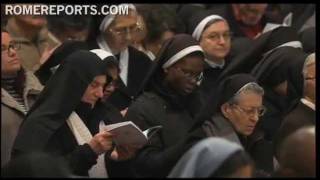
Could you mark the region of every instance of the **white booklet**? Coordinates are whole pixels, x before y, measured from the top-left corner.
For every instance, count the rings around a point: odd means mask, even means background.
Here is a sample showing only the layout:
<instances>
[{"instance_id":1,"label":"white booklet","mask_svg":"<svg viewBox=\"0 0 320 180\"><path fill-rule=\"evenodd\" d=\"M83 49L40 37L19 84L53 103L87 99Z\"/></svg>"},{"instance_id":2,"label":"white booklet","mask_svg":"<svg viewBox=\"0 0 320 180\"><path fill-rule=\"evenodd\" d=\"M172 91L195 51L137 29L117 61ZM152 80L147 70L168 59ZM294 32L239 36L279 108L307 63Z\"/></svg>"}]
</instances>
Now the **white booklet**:
<instances>
[{"instance_id":1,"label":"white booklet","mask_svg":"<svg viewBox=\"0 0 320 180\"><path fill-rule=\"evenodd\" d=\"M127 121L108 125L103 128L103 129L110 132L115 135L113 138L116 145L130 145L139 146L141 147L145 145L153 134L155 134L158 130L162 128L162 126L155 126L143 131L136 125L131 121Z\"/></svg>"}]
</instances>

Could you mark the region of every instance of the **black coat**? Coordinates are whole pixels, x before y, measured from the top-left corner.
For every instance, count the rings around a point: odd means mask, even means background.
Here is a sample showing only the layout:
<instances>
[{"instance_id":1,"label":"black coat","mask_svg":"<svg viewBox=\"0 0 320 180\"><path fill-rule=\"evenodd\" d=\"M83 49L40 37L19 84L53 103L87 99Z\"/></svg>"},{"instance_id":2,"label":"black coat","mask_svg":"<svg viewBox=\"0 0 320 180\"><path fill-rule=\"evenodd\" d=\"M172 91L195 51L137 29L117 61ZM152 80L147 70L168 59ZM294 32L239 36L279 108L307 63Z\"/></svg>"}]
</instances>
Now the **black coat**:
<instances>
[{"instance_id":1,"label":"black coat","mask_svg":"<svg viewBox=\"0 0 320 180\"><path fill-rule=\"evenodd\" d=\"M275 141L275 149L279 148L279 147L286 137L298 129L304 126L315 125L316 117L315 111L301 102L302 101L299 101L296 106L296 107L291 110L285 117L277 133ZM277 152L276 155L278 155Z\"/></svg>"},{"instance_id":2,"label":"black coat","mask_svg":"<svg viewBox=\"0 0 320 180\"><path fill-rule=\"evenodd\" d=\"M184 141L188 135L188 131L194 122L193 118L187 110L183 108L178 108L170 103L160 96L154 93L149 92L145 92L129 107L126 118L134 122L143 130L156 125L162 125L162 129L152 137L147 145L139 151L136 158L134 167L138 177L166 177L170 171L183 153L190 147Z\"/></svg>"}]
</instances>

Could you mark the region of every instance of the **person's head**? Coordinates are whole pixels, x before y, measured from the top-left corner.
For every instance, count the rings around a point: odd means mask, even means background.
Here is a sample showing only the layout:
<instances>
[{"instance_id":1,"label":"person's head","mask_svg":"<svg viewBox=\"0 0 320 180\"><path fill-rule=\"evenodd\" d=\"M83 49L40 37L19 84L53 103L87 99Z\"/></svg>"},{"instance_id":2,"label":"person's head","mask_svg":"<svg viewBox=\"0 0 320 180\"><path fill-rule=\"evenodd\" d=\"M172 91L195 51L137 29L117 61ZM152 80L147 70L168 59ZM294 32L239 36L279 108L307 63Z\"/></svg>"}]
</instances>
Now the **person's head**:
<instances>
[{"instance_id":1,"label":"person's head","mask_svg":"<svg viewBox=\"0 0 320 180\"><path fill-rule=\"evenodd\" d=\"M238 3L240 4L232 4L233 13L234 13L236 19L240 21L244 24L249 26L253 26L259 23L261 19L265 13L268 4L246 4L242 4Z\"/></svg>"},{"instance_id":2,"label":"person's head","mask_svg":"<svg viewBox=\"0 0 320 180\"><path fill-rule=\"evenodd\" d=\"M229 52L231 45L231 34L229 26L226 20L222 17L217 15L213 15L208 12L199 12L194 14L190 20L189 25L189 30L193 37L199 41L200 45L204 50L207 59L218 63L222 62Z\"/></svg>"},{"instance_id":3,"label":"person's head","mask_svg":"<svg viewBox=\"0 0 320 180\"><path fill-rule=\"evenodd\" d=\"M128 14L111 15L107 15L103 20L101 23L99 28L102 35L106 42L109 46L113 54L116 54L125 49L132 43L133 39L132 37L136 35L136 34L139 30L137 25L138 19L138 15L134 6L132 4L130 5L119 5L119 7L126 6L128 7Z\"/></svg>"},{"instance_id":4,"label":"person's head","mask_svg":"<svg viewBox=\"0 0 320 180\"><path fill-rule=\"evenodd\" d=\"M31 28L39 30L46 26L47 24L47 20L45 15L14 15L16 16L11 16L24 28ZM23 6L27 8L31 9L34 7L30 7L36 5L34 4L15 4L18 6ZM37 4L40 5L42 4Z\"/></svg>"},{"instance_id":5,"label":"person's head","mask_svg":"<svg viewBox=\"0 0 320 180\"><path fill-rule=\"evenodd\" d=\"M252 177L254 166L252 161L250 157L244 150L241 146L235 143L222 138L216 137L209 137L199 142L193 146L190 150L185 153L172 170L169 175L169 177L174 177L187 178L198 177L202 178L209 177Z\"/></svg>"},{"instance_id":6,"label":"person's head","mask_svg":"<svg viewBox=\"0 0 320 180\"><path fill-rule=\"evenodd\" d=\"M106 84L104 88L104 94L102 100L105 101L111 96L114 91L118 88L119 84L119 75L120 71L117 64L115 62L114 64L110 64L107 71L107 75Z\"/></svg>"},{"instance_id":7,"label":"person's head","mask_svg":"<svg viewBox=\"0 0 320 180\"><path fill-rule=\"evenodd\" d=\"M316 99L316 62L315 64L316 58L315 53L311 53L306 59L303 68L303 72L302 72L304 80L304 97L311 101L311 102L315 103Z\"/></svg>"},{"instance_id":8,"label":"person's head","mask_svg":"<svg viewBox=\"0 0 320 180\"><path fill-rule=\"evenodd\" d=\"M279 160L278 158L279 166L278 175L285 177L316 177L316 153L315 126L305 127L299 129L293 133L288 136L280 146L279 153Z\"/></svg>"},{"instance_id":9,"label":"person's head","mask_svg":"<svg viewBox=\"0 0 320 180\"><path fill-rule=\"evenodd\" d=\"M116 61L112 60L111 59L108 63L107 61L107 66L105 70L105 73L95 76L91 83L88 86L83 95L81 99L81 101L89 104L93 107L99 99L103 98L105 99L112 94L112 93L115 89L115 83L117 80L119 71L118 70L118 65ZM97 54L101 59L104 59L110 56L111 54L105 51L97 49L93 50L90 51L93 52Z\"/></svg>"},{"instance_id":10,"label":"person's head","mask_svg":"<svg viewBox=\"0 0 320 180\"><path fill-rule=\"evenodd\" d=\"M185 34L180 34L175 36L169 40L164 44L155 60L156 63L154 67L150 70L149 75L147 87L156 85L160 84L172 90L176 94L183 95L188 95L192 93L195 89L201 83L204 60L204 56L203 51L198 42L193 38L189 35Z\"/></svg>"},{"instance_id":11,"label":"person's head","mask_svg":"<svg viewBox=\"0 0 320 180\"><path fill-rule=\"evenodd\" d=\"M231 77L225 81L223 87L219 92L224 93L220 96L225 96L219 103L217 108L220 108L220 112L230 121L234 128L236 132L242 135L247 136L252 134L259 119L265 112L265 108L262 103L263 103L263 98L264 92L263 88L258 85L255 81L253 77L246 74L238 74Z\"/></svg>"},{"instance_id":12,"label":"person's head","mask_svg":"<svg viewBox=\"0 0 320 180\"><path fill-rule=\"evenodd\" d=\"M48 27L49 31L53 33L61 42L65 42L67 40L75 40L82 41L86 40L88 33L89 27L90 17L81 15L82 16L72 15L61 15L59 16L48 16Z\"/></svg>"},{"instance_id":13,"label":"person's head","mask_svg":"<svg viewBox=\"0 0 320 180\"><path fill-rule=\"evenodd\" d=\"M19 58L17 53L16 50L18 50L19 46L19 44L15 43L12 39L10 35L6 30L2 29L1 32L1 75L4 76L9 76L16 75L17 73L21 68L20 58Z\"/></svg>"},{"instance_id":14,"label":"person's head","mask_svg":"<svg viewBox=\"0 0 320 180\"><path fill-rule=\"evenodd\" d=\"M181 28L177 26L179 26L181 22L179 20L175 12L163 5L159 4L152 5L150 4L142 4L137 6L137 12L141 15L141 19L143 26L145 36L142 43L145 49L151 51L155 55L158 53L163 43L164 42L172 37L176 34L182 32Z\"/></svg>"}]
</instances>

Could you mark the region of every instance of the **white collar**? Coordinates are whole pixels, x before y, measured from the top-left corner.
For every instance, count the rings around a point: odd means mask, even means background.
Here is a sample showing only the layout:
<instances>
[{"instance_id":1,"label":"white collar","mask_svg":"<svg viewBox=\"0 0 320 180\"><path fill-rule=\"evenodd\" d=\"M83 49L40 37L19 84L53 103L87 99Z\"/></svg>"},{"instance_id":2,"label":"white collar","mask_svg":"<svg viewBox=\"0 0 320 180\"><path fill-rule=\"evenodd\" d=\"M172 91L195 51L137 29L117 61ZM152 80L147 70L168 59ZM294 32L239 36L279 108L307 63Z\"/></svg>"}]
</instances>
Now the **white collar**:
<instances>
[{"instance_id":1,"label":"white collar","mask_svg":"<svg viewBox=\"0 0 320 180\"><path fill-rule=\"evenodd\" d=\"M205 62L208 63L209 66L213 68L218 68L222 69L224 67L225 63L224 59L222 63L223 64L218 64L207 59L205 59Z\"/></svg>"},{"instance_id":2,"label":"white collar","mask_svg":"<svg viewBox=\"0 0 320 180\"><path fill-rule=\"evenodd\" d=\"M315 111L315 104L304 98L301 98L301 102L310 108Z\"/></svg>"}]
</instances>

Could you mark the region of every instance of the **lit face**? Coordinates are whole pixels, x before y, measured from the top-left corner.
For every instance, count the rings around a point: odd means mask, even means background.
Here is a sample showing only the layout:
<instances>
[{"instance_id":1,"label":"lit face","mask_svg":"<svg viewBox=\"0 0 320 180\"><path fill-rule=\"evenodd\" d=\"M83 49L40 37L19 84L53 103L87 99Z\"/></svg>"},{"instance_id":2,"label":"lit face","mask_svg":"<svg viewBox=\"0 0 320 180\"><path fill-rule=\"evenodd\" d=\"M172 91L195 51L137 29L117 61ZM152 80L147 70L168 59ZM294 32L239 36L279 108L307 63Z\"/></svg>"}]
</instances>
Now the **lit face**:
<instances>
[{"instance_id":1,"label":"lit face","mask_svg":"<svg viewBox=\"0 0 320 180\"><path fill-rule=\"evenodd\" d=\"M104 91L103 101L104 101L110 97L114 91L118 88L118 84L119 72L118 67L114 66L114 67L108 69L110 70L108 70L112 79L107 79L108 84L105 86Z\"/></svg>"},{"instance_id":2,"label":"lit face","mask_svg":"<svg viewBox=\"0 0 320 180\"><path fill-rule=\"evenodd\" d=\"M235 4L233 5L238 13L238 17L244 24L249 25L253 25L251 26L258 24L265 12L267 7L267 4Z\"/></svg>"},{"instance_id":3,"label":"lit face","mask_svg":"<svg viewBox=\"0 0 320 180\"><path fill-rule=\"evenodd\" d=\"M253 167L251 165L247 165L239 168L229 176L227 177L232 178L251 178L253 175Z\"/></svg>"},{"instance_id":4,"label":"lit face","mask_svg":"<svg viewBox=\"0 0 320 180\"><path fill-rule=\"evenodd\" d=\"M20 60L17 54L16 50L18 46L13 42L10 36L7 32L2 32L1 35L1 50L2 48L1 55L1 74L5 76L8 75L14 75L19 71L21 67Z\"/></svg>"},{"instance_id":5,"label":"lit face","mask_svg":"<svg viewBox=\"0 0 320 180\"><path fill-rule=\"evenodd\" d=\"M132 11L129 10L129 11L128 15L120 15L116 16L114 20L108 28L106 29L105 34L105 38L109 46L114 54L116 54L127 48L130 44L132 44L135 39L133 36L137 35L137 34L139 30L137 24L138 16L136 12Z\"/></svg>"},{"instance_id":6,"label":"lit face","mask_svg":"<svg viewBox=\"0 0 320 180\"><path fill-rule=\"evenodd\" d=\"M316 68L315 64L308 66L307 68L307 72L305 76L305 85L304 92L305 90L305 95L313 101L315 102L316 100Z\"/></svg>"},{"instance_id":7,"label":"lit face","mask_svg":"<svg viewBox=\"0 0 320 180\"><path fill-rule=\"evenodd\" d=\"M224 21L219 21L212 24L207 28L204 31L201 37L200 42L200 46L204 49L205 53L209 60L219 61L223 60L228 53L229 53L231 45L231 35L230 30L228 24Z\"/></svg>"},{"instance_id":8,"label":"lit face","mask_svg":"<svg viewBox=\"0 0 320 180\"><path fill-rule=\"evenodd\" d=\"M187 95L193 92L196 87L197 87L197 82L198 84L197 78L201 77L203 69L203 57L201 56L186 56L175 64L171 66L167 69L165 71L166 75L165 80L169 85L169 86L181 95Z\"/></svg>"},{"instance_id":9,"label":"lit face","mask_svg":"<svg viewBox=\"0 0 320 180\"><path fill-rule=\"evenodd\" d=\"M245 92L247 93L242 92L238 100L237 104L231 104L225 103L222 108L222 111L227 119L230 121L237 132L245 136L251 135L259 119L259 112L262 112L262 105L263 97L260 95L253 92Z\"/></svg>"},{"instance_id":10,"label":"lit face","mask_svg":"<svg viewBox=\"0 0 320 180\"><path fill-rule=\"evenodd\" d=\"M96 76L93 81L89 84L81 100L83 102L91 104L93 108L98 99L103 97L103 89L106 83L106 76L104 75L98 75L100 76Z\"/></svg>"}]
</instances>

